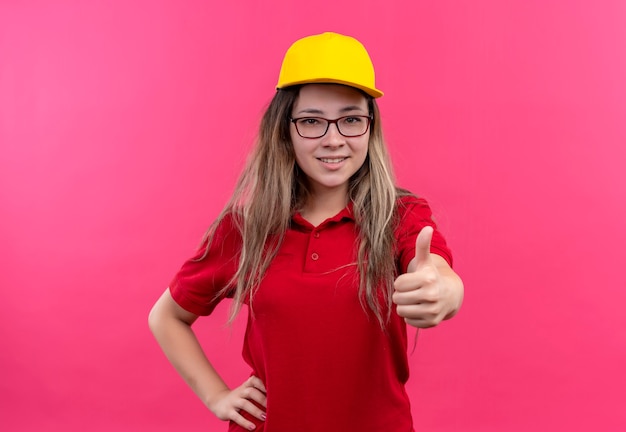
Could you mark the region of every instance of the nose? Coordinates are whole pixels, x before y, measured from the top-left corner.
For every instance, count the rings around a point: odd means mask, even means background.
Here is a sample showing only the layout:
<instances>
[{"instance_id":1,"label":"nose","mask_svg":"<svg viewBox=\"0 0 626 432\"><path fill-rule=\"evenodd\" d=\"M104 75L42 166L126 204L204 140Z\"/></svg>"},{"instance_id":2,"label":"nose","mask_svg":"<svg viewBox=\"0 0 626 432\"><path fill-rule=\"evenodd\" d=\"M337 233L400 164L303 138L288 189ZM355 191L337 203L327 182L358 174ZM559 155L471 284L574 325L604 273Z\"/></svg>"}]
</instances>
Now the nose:
<instances>
[{"instance_id":1,"label":"nose","mask_svg":"<svg viewBox=\"0 0 626 432\"><path fill-rule=\"evenodd\" d=\"M332 123L334 124L330 124L326 134L325 133L324 137L323 145L331 147L337 147L342 146L345 142L345 137L339 133L338 127L336 123Z\"/></svg>"}]
</instances>

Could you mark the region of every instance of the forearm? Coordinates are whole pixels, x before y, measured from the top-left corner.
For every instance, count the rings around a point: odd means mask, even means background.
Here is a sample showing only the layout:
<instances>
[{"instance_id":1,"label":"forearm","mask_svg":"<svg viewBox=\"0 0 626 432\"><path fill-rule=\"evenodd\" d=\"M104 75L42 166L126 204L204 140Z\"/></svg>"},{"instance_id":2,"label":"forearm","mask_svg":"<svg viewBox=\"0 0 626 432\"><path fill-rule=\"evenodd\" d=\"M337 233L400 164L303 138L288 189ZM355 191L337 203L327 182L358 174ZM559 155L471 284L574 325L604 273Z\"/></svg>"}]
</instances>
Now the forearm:
<instances>
[{"instance_id":1,"label":"forearm","mask_svg":"<svg viewBox=\"0 0 626 432\"><path fill-rule=\"evenodd\" d=\"M210 409L217 396L221 393L228 390L227 386L208 360L195 334L191 328L191 324L183 320L171 313L171 297L167 300L160 299L150 313L149 322L151 331L170 362L185 381L208 408ZM166 292L165 296L170 294Z\"/></svg>"}]
</instances>

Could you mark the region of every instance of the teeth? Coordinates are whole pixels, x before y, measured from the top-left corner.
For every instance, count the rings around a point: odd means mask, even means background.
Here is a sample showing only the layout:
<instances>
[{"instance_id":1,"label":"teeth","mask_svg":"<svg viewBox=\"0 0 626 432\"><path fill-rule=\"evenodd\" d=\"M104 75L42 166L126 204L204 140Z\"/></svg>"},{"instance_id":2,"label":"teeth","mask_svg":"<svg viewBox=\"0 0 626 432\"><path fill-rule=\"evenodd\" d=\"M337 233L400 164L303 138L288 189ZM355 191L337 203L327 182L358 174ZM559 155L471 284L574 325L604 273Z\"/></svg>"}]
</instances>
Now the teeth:
<instances>
[{"instance_id":1,"label":"teeth","mask_svg":"<svg viewBox=\"0 0 626 432\"><path fill-rule=\"evenodd\" d=\"M341 162L347 158L343 157L341 158L320 158L320 162L321 161L325 163L337 163Z\"/></svg>"}]
</instances>

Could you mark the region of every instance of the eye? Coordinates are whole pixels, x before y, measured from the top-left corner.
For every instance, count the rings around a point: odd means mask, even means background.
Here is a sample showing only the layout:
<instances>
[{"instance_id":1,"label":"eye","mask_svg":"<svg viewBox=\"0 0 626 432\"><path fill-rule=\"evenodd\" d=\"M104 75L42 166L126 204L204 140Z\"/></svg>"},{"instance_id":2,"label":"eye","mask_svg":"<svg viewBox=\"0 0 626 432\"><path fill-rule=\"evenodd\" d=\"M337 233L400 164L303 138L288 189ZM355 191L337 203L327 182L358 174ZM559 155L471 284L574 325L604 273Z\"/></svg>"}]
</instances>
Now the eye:
<instances>
[{"instance_id":1,"label":"eye","mask_svg":"<svg viewBox=\"0 0 626 432\"><path fill-rule=\"evenodd\" d=\"M302 118L298 120L298 123L304 126L310 126L320 124L319 119L315 118Z\"/></svg>"},{"instance_id":2,"label":"eye","mask_svg":"<svg viewBox=\"0 0 626 432\"><path fill-rule=\"evenodd\" d=\"M351 116L349 117L345 117L344 122L348 124L357 124L363 122L363 119L360 117L355 116Z\"/></svg>"}]
</instances>

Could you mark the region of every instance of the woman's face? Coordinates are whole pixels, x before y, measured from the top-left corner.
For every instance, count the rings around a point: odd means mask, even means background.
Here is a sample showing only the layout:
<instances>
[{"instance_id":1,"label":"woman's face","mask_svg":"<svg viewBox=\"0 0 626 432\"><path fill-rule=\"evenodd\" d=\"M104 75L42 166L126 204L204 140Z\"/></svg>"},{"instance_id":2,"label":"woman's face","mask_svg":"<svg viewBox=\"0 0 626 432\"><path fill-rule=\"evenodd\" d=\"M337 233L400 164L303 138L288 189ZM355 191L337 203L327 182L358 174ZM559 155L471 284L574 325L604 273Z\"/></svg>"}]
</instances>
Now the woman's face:
<instances>
[{"instance_id":1,"label":"woman's face","mask_svg":"<svg viewBox=\"0 0 626 432\"><path fill-rule=\"evenodd\" d=\"M367 155L370 130L362 135L354 137L347 137L340 134L336 124L329 124L326 134L318 138L304 138L299 134L295 124L290 122L290 135L294 148L296 161L300 169L306 174L313 194L335 191L347 192L349 179L363 164ZM301 134L308 127L310 132L318 122L315 118L334 120L344 117L350 116L341 121L342 132L350 134L359 128L358 123L368 121L363 118L351 116L369 116L367 99L362 93L355 89L347 86L331 84L309 84L302 87L292 109L291 117L295 119L305 119L298 121Z\"/></svg>"}]
</instances>

